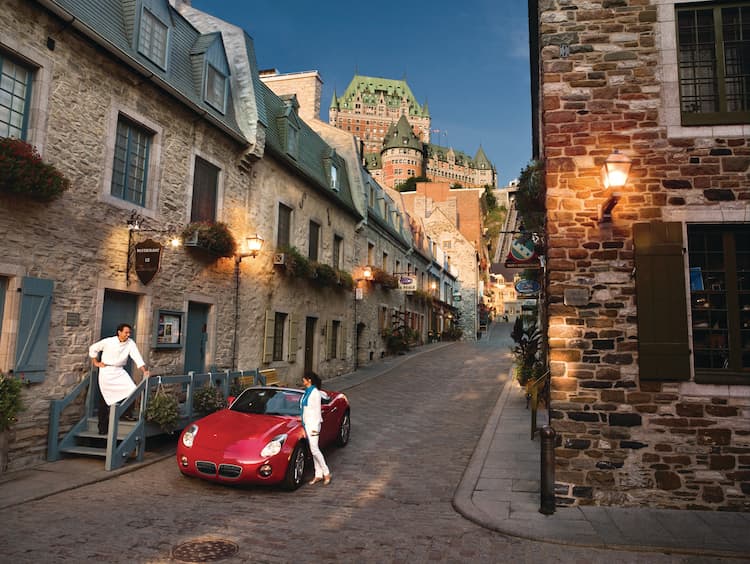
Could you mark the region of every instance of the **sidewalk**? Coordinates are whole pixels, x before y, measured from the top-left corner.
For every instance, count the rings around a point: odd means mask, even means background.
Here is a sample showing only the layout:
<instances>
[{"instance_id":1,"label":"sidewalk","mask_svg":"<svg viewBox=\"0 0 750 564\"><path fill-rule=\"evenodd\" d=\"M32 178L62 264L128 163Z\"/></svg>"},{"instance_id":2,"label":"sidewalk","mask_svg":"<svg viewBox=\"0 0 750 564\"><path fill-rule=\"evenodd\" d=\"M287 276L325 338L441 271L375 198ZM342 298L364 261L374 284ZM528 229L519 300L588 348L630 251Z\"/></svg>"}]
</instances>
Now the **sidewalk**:
<instances>
[{"instance_id":1,"label":"sidewalk","mask_svg":"<svg viewBox=\"0 0 750 564\"><path fill-rule=\"evenodd\" d=\"M606 507L558 507L553 515L546 516L540 513L540 438L530 439L530 413L525 406L525 395L515 380L508 380L454 496L453 505L459 513L483 527L516 537L559 544L623 550L733 557L750 561L750 513ZM546 423L546 410L539 410L539 426Z\"/></svg>"},{"instance_id":2,"label":"sidewalk","mask_svg":"<svg viewBox=\"0 0 750 564\"><path fill-rule=\"evenodd\" d=\"M721 556L739 558L750 562L750 513L596 507L557 508L553 515L546 516L538 512L540 504L539 481L540 470L539 439L529 440L530 412L526 409L524 395L516 382L508 380L481 436L454 496L453 507L468 519L486 528L505 534L535 541L642 552L647 551L708 556ZM150 445L143 462L130 462L116 471L106 472L102 459L72 458L42 464L34 468L0 475L0 510L130 472L174 455L175 439L167 439L160 445ZM324 383L331 389L345 391L392 370L411 358L445 347L452 343L436 343L421 347L405 355L393 357L361 368L352 373L329 379ZM540 410L539 425L545 425L546 410Z\"/></svg>"}]
</instances>

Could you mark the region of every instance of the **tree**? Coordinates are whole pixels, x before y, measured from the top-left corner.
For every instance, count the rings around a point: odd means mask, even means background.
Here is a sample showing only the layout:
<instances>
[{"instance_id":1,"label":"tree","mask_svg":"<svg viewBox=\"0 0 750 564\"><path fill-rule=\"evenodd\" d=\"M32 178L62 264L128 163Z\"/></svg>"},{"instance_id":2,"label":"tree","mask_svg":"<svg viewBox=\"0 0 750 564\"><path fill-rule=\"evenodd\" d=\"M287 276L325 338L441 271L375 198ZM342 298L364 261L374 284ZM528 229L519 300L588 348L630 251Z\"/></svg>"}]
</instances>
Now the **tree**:
<instances>
[{"instance_id":1,"label":"tree","mask_svg":"<svg viewBox=\"0 0 750 564\"><path fill-rule=\"evenodd\" d=\"M429 179L423 176L416 177L409 177L406 181L395 186L395 189L400 192L416 191L416 183L421 182L429 182Z\"/></svg>"}]
</instances>

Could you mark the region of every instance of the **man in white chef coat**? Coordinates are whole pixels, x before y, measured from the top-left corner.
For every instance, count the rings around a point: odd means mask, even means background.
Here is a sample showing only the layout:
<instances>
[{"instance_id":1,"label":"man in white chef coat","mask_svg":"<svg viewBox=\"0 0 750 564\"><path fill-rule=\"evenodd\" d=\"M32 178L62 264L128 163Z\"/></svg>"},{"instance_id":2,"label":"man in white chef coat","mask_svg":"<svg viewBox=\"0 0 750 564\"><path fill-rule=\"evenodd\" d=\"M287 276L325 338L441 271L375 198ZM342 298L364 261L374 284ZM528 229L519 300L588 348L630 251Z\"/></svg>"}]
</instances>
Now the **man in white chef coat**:
<instances>
[{"instance_id":1,"label":"man in white chef coat","mask_svg":"<svg viewBox=\"0 0 750 564\"><path fill-rule=\"evenodd\" d=\"M133 328L126 323L118 325L116 336L105 338L91 345L89 349L89 355L92 359L92 364L99 369L99 386L101 394L99 405L99 434L106 434L108 429L109 413L108 407L128 397L135 390L136 386L130 375L124 368L130 357L146 378L150 377L150 373L145 364L135 342L130 337ZM100 352L102 359L97 359Z\"/></svg>"}]
</instances>

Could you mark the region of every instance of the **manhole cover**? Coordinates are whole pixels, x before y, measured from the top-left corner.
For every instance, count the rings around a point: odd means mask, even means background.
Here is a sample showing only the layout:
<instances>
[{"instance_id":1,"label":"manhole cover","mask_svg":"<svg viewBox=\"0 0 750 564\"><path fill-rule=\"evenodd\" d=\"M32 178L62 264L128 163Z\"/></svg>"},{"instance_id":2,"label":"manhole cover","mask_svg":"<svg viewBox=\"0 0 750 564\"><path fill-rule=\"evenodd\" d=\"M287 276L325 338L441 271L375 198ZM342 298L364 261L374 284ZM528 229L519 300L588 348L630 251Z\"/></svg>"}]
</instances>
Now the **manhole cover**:
<instances>
[{"instance_id":1,"label":"manhole cover","mask_svg":"<svg viewBox=\"0 0 750 564\"><path fill-rule=\"evenodd\" d=\"M186 562L207 562L220 560L235 555L238 551L238 545L230 541L221 539L215 539L211 540L203 540L186 542L174 547L172 554L175 559Z\"/></svg>"}]
</instances>

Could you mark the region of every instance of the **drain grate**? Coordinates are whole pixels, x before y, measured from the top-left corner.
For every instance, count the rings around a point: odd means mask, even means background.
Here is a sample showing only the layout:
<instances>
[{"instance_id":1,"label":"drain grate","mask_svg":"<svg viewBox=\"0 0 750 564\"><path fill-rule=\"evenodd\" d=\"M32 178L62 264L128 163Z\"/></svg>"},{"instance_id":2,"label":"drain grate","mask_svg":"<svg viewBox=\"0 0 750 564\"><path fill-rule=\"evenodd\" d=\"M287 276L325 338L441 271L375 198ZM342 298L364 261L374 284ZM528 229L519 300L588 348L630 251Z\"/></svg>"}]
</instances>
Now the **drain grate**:
<instances>
[{"instance_id":1,"label":"drain grate","mask_svg":"<svg viewBox=\"0 0 750 564\"><path fill-rule=\"evenodd\" d=\"M181 544L173 548L172 555L175 559L185 562L207 562L220 560L237 554L239 548L238 545L230 541L222 539L212 539L208 540L189 541Z\"/></svg>"}]
</instances>

